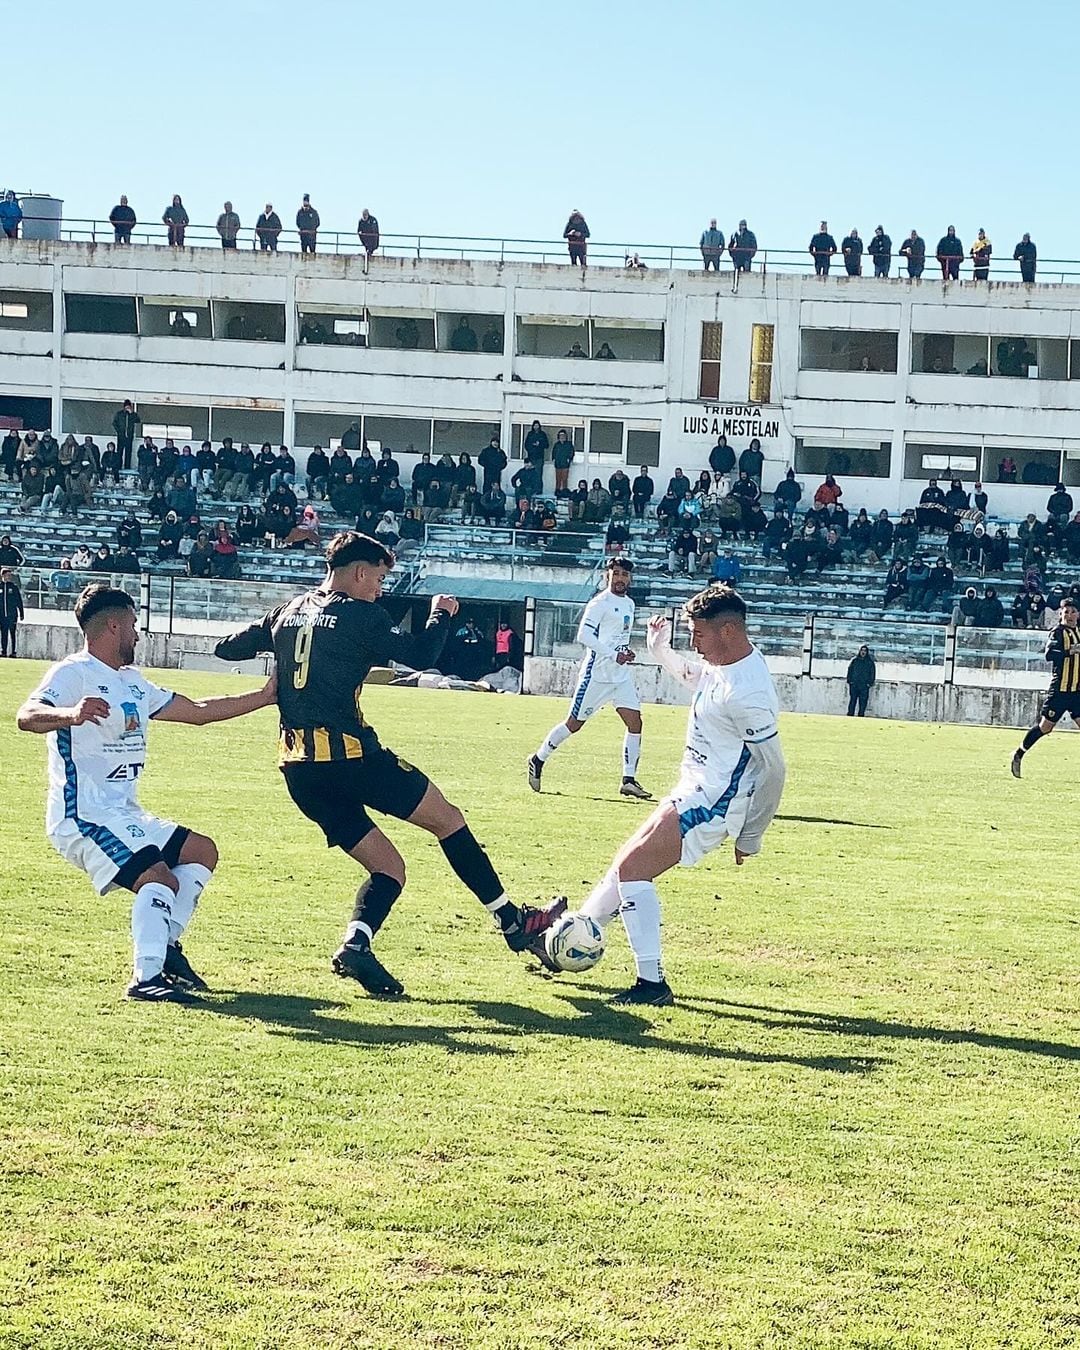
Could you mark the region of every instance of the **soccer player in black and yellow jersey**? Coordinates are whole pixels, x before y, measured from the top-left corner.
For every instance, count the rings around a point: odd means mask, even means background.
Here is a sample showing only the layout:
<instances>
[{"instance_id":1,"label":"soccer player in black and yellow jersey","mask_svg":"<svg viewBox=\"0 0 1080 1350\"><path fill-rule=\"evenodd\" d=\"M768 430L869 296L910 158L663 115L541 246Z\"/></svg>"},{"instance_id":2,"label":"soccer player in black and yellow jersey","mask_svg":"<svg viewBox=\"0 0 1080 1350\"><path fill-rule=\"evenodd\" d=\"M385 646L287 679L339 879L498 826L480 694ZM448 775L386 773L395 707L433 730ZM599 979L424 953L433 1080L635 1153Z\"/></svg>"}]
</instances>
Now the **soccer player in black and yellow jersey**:
<instances>
[{"instance_id":1,"label":"soccer player in black and yellow jersey","mask_svg":"<svg viewBox=\"0 0 1080 1350\"><path fill-rule=\"evenodd\" d=\"M1027 732L1020 747L1015 751L1011 763L1011 772L1016 778L1021 778L1021 763L1025 752L1031 749L1041 737L1050 734L1061 717L1067 713L1080 728L1080 614L1075 599L1068 597L1061 602L1058 623L1050 632L1045 652L1046 660L1053 663L1053 672L1046 698L1040 710L1040 720Z\"/></svg>"},{"instance_id":2,"label":"soccer player in black and yellow jersey","mask_svg":"<svg viewBox=\"0 0 1080 1350\"><path fill-rule=\"evenodd\" d=\"M534 948L566 903L560 900L542 911L511 903L491 863L460 812L425 774L382 745L361 710L362 687L373 665L396 661L420 670L436 664L459 604L452 596L434 596L427 625L419 635L399 632L377 601L395 556L377 540L351 530L335 535L326 549L328 573L322 585L275 609L254 624L218 642L214 652L224 660L248 659L263 651L275 654L281 730L280 765L289 793L300 811L323 829L329 847L341 847L370 874L359 890L346 936L331 965L337 974L355 979L374 996L391 997L404 993L402 984L384 968L371 951L371 943L405 884L405 864L397 849L367 814L369 809L402 819L435 835L455 873L494 917L512 951Z\"/></svg>"}]
</instances>

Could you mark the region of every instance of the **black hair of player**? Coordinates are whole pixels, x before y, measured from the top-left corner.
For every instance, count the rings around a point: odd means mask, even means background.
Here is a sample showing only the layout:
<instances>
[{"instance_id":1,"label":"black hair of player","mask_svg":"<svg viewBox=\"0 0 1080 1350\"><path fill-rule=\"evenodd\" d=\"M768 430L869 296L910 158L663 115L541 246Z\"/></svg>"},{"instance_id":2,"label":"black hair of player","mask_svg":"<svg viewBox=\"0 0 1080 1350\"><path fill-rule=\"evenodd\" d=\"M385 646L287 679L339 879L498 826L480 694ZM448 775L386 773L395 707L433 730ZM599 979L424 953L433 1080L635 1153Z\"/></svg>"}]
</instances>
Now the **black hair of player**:
<instances>
[{"instance_id":1,"label":"black hair of player","mask_svg":"<svg viewBox=\"0 0 1080 1350\"><path fill-rule=\"evenodd\" d=\"M339 532L331 539L326 548L325 555L327 566L331 571L359 564L394 566L395 558L393 552L375 538L353 530Z\"/></svg>"},{"instance_id":2,"label":"black hair of player","mask_svg":"<svg viewBox=\"0 0 1080 1350\"><path fill-rule=\"evenodd\" d=\"M733 587L726 585L715 585L706 588L691 598L685 605L686 618L695 622L703 622L720 619L745 624L747 613L747 604Z\"/></svg>"},{"instance_id":3,"label":"black hair of player","mask_svg":"<svg viewBox=\"0 0 1080 1350\"><path fill-rule=\"evenodd\" d=\"M86 631L90 623L99 615L106 612L121 609L135 610L136 606L134 598L124 590L101 583L96 583L86 587L79 596L75 605L74 614L81 630Z\"/></svg>"},{"instance_id":4,"label":"black hair of player","mask_svg":"<svg viewBox=\"0 0 1080 1350\"><path fill-rule=\"evenodd\" d=\"M629 558L620 555L611 557L605 563L605 571L612 571L615 567L632 573L634 569L634 563Z\"/></svg>"}]
</instances>

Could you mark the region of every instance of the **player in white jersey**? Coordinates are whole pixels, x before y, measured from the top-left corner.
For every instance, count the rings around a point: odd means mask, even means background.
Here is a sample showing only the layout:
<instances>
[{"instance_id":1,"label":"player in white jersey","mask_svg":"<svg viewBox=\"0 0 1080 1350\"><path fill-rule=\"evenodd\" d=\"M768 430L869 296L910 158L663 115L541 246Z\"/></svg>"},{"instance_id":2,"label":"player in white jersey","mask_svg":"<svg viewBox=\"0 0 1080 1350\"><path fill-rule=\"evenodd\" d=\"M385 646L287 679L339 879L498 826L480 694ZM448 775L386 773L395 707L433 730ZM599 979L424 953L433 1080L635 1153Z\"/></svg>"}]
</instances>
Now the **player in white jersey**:
<instances>
[{"instance_id":1,"label":"player in white jersey","mask_svg":"<svg viewBox=\"0 0 1080 1350\"><path fill-rule=\"evenodd\" d=\"M578 626L577 641L587 649L579 670L568 717L550 731L528 763L528 782L533 791L540 792L543 764L567 738L579 731L590 717L610 702L626 726L623 744L621 795L649 801L652 796L636 780L641 748L642 723L639 698L629 666L636 660L630 643L636 608L628 593L634 565L624 557L612 557L606 565L607 586L587 604Z\"/></svg>"},{"instance_id":2,"label":"player in white jersey","mask_svg":"<svg viewBox=\"0 0 1080 1350\"><path fill-rule=\"evenodd\" d=\"M192 1002L191 989L207 988L185 957L179 942L218 860L213 840L141 810L137 800L137 783L146 760L146 725L152 719L201 725L231 719L276 702L275 678L255 692L195 701L159 688L132 665L138 637L135 603L126 592L100 584L87 587L78 598L74 614L85 636L84 650L53 665L16 715L19 730L47 735L49 783L45 827L50 842L65 860L86 872L99 895L118 887L133 891L132 924L134 971L127 997L145 1001Z\"/></svg>"},{"instance_id":3,"label":"player in white jersey","mask_svg":"<svg viewBox=\"0 0 1080 1350\"><path fill-rule=\"evenodd\" d=\"M654 617L648 625L648 649L671 674L694 691L679 779L674 789L619 851L610 870L580 909L603 928L620 913L634 954L638 978L634 986L613 998L615 1003L666 1006L675 1000L661 967L660 908L654 880L677 864L690 867L728 838L733 839L736 865L761 851L763 835L779 806L786 770L778 733L778 700L765 660L746 635L746 604L730 586L714 586L693 597L684 608L698 660L672 651L670 620Z\"/></svg>"}]
</instances>

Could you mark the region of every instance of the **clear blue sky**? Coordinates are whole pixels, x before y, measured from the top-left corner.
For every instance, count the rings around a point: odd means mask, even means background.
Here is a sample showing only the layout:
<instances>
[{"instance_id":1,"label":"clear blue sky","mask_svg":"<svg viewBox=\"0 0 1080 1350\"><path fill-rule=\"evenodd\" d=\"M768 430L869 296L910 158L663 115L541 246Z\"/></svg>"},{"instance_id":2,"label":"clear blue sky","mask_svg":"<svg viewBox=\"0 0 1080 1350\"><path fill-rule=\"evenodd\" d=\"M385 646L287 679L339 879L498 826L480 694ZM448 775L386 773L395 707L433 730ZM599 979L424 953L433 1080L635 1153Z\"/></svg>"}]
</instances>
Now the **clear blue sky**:
<instances>
[{"instance_id":1,"label":"clear blue sky","mask_svg":"<svg viewBox=\"0 0 1080 1350\"><path fill-rule=\"evenodd\" d=\"M66 215L103 217L125 191L141 219L155 219L179 190L194 222L213 222L228 196L248 226L269 199L290 226L303 191L309 191L326 227L352 230L363 205L377 214L384 231L558 239L571 206L583 209L596 240L628 244L695 241L712 214L727 231L745 215L763 246L803 247L823 215L838 238L853 224L866 236L881 222L897 242L915 225L932 244L951 222L967 244L984 225L1000 255L1030 229L1043 257L1079 257L1074 105L1080 12L1076 1L894 4L823 7L775 0L533 4L363 3L359 0L188 0L105 7L56 0L47 7L5 5L5 51L17 67L1 177L5 185L62 196Z\"/></svg>"}]
</instances>

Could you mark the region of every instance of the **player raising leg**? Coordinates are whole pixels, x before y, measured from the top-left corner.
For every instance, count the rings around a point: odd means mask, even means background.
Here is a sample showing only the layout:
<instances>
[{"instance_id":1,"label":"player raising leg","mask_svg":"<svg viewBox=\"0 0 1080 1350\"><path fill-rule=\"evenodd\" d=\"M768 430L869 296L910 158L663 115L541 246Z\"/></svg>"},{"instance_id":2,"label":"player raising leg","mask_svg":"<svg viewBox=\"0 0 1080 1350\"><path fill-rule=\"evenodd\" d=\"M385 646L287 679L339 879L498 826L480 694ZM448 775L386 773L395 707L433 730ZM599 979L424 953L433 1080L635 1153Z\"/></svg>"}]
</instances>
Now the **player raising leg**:
<instances>
[{"instance_id":1,"label":"player raising leg","mask_svg":"<svg viewBox=\"0 0 1080 1350\"><path fill-rule=\"evenodd\" d=\"M368 815L368 808L406 821L436 836L453 871L493 916L509 948L517 952L541 947L544 932L566 907L561 900L540 911L511 902L487 855L460 813L425 774L383 746L359 707L363 685L373 665L393 661L424 670L437 662L459 602L449 596L434 596L426 628L418 635L398 631L378 602L385 577L394 565L394 555L378 541L352 530L334 536L327 548L327 575L321 586L298 597L217 644L215 654L227 662L273 651L278 673L277 694L281 720L280 765L289 794L301 812L322 828L329 847L339 847L370 874L359 890L344 942L331 963L336 973L356 980L374 996L391 997L404 993L403 986L376 958L370 946L405 884L405 865L398 850Z\"/></svg>"},{"instance_id":2,"label":"player raising leg","mask_svg":"<svg viewBox=\"0 0 1080 1350\"><path fill-rule=\"evenodd\" d=\"M1053 672L1045 700L1041 708L1039 721L1027 732L1020 747L1013 754L1010 771L1017 778L1021 778L1021 763L1025 754L1044 736L1049 735L1063 715L1069 714L1076 725L1080 726L1080 613L1073 597L1066 597L1060 604L1059 622L1049 633L1045 653L1046 660L1052 663Z\"/></svg>"},{"instance_id":3,"label":"player raising leg","mask_svg":"<svg viewBox=\"0 0 1080 1350\"><path fill-rule=\"evenodd\" d=\"M649 801L653 795L640 786L636 778L641 748L642 723L639 697L629 668L636 656L629 645L636 608L628 593L632 578L633 564L624 557L612 557L606 564L607 586L589 602L581 616L576 640L586 648L567 719L552 728L528 763L528 782L533 791L540 792L544 764L564 741L580 730L592 714L612 702L626 729L623 742L621 795Z\"/></svg>"},{"instance_id":4,"label":"player raising leg","mask_svg":"<svg viewBox=\"0 0 1080 1350\"><path fill-rule=\"evenodd\" d=\"M778 701L764 658L746 637L746 604L732 588L717 585L694 596L685 607L693 647L701 661L673 652L669 619L654 617L648 625L648 649L671 674L693 691L685 749L678 784L617 854L610 870L580 909L603 928L620 913L635 958L637 983L613 999L616 1004L670 1005L675 999L661 965L660 906L654 880L677 864L690 867L728 838L733 839L736 865L760 851L763 836L779 805L786 771L777 728Z\"/></svg>"},{"instance_id":5,"label":"player raising leg","mask_svg":"<svg viewBox=\"0 0 1080 1350\"><path fill-rule=\"evenodd\" d=\"M255 692L195 701L159 688L133 666L138 635L135 602L126 592L99 584L87 587L76 601L75 616L85 636L84 650L54 665L16 714L19 730L47 735L49 772L46 824L49 841L65 860L85 871L100 895L118 887L132 891L133 979L127 993L131 999L155 1002L193 1002L186 989L207 987L188 962L179 943L219 857L212 839L142 811L137 801L137 780L145 765L147 720L206 724L237 717L275 702L274 679Z\"/></svg>"}]
</instances>

